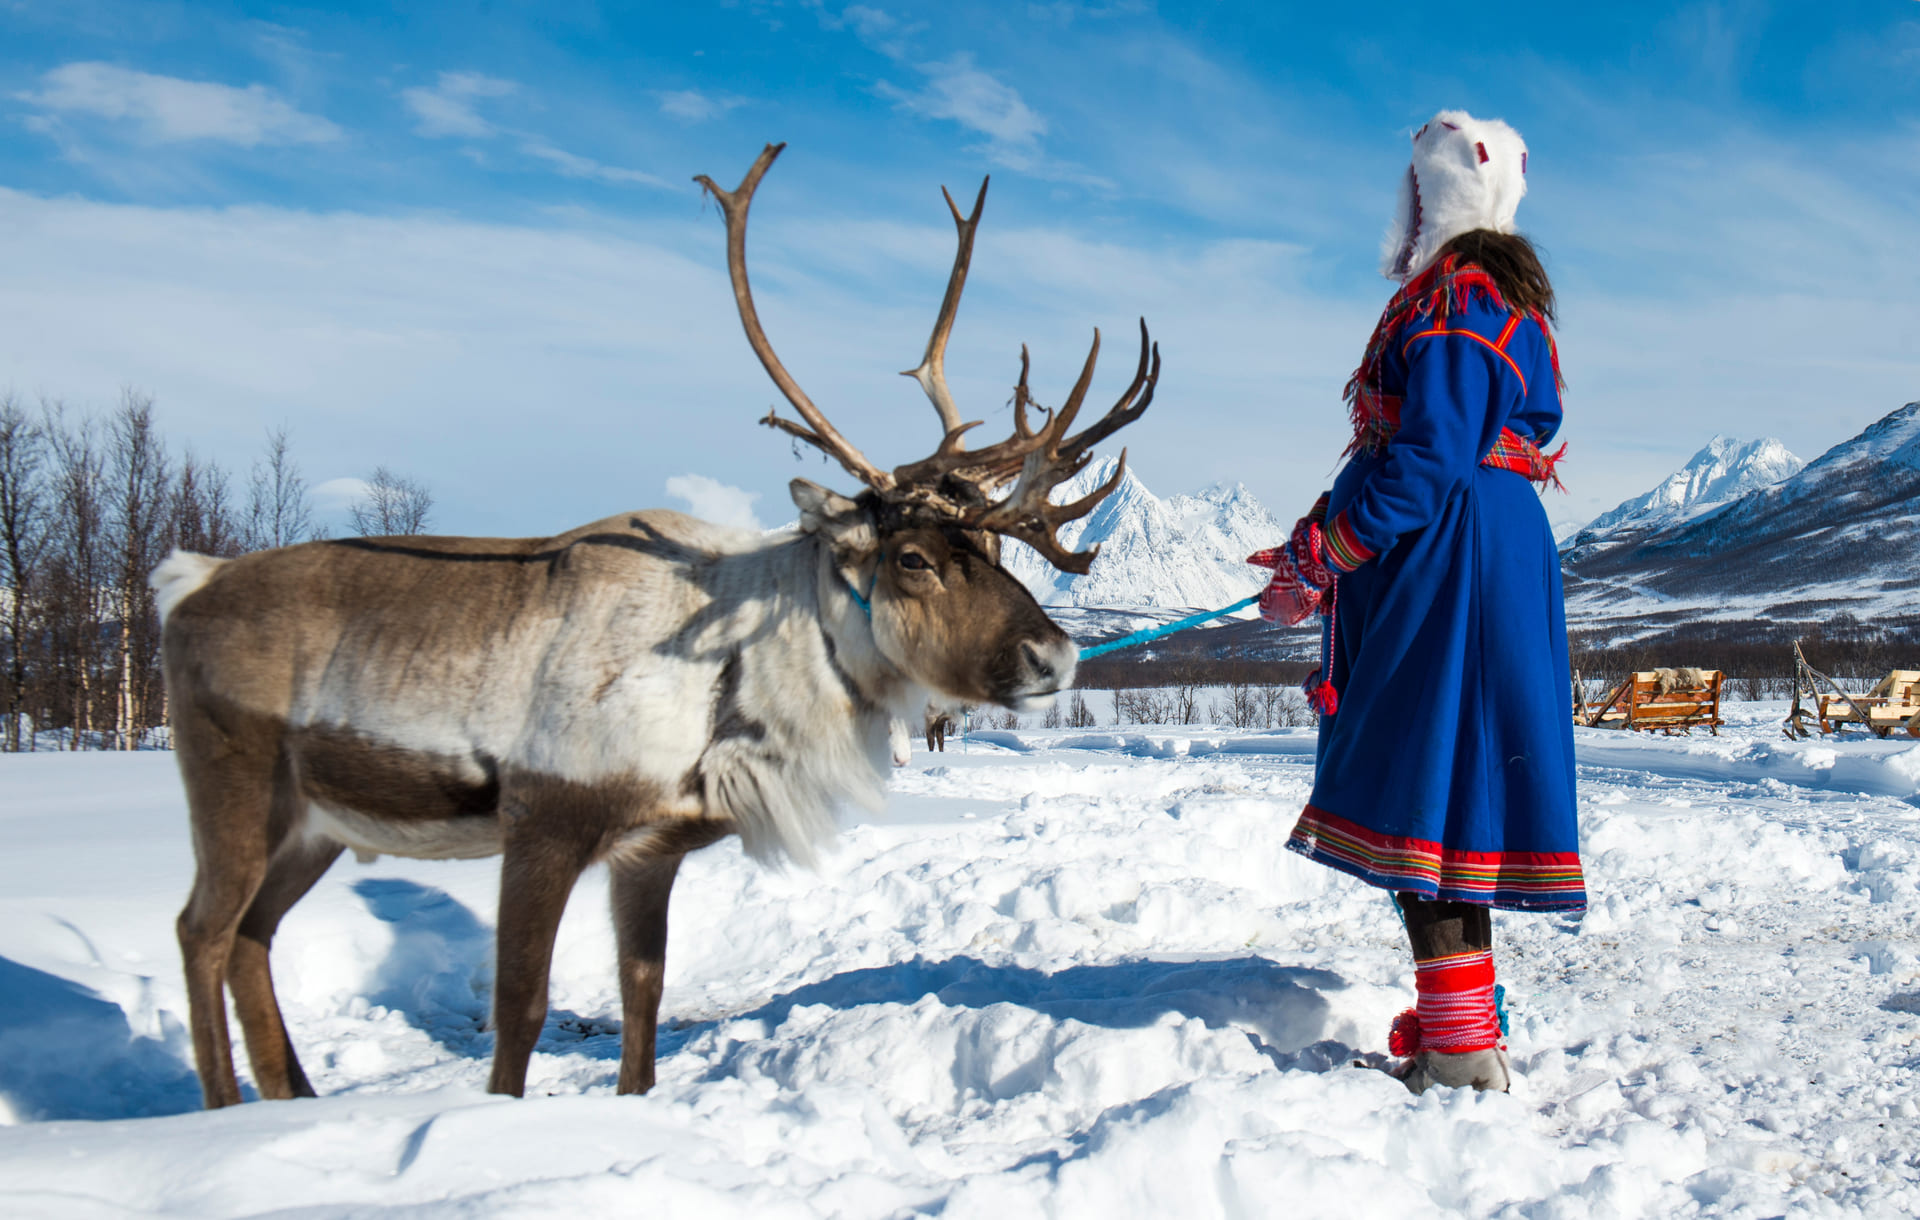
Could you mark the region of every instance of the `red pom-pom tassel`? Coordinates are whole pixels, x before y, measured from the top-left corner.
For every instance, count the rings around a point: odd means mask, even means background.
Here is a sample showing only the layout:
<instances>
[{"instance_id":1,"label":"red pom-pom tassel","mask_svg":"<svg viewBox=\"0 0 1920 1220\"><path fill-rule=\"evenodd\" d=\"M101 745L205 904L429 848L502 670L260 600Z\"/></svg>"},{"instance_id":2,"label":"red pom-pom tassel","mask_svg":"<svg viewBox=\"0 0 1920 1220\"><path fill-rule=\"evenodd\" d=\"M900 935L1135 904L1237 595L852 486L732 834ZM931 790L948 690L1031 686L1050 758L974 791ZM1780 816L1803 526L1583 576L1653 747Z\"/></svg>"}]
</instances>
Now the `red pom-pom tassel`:
<instances>
[{"instance_id":1,"label":"red pom-pom tassel","mask_svg":"<svg viewBox=\"0 0 1920 1220\"><path fill-rule=\"evenodd\" d=\"M1338 693L1331 681L1323 681L1310 693L1309 700L1312 707L1320 714L1330 716L1338 710Z\"/></svg>"},{"instance_id":2,"label":"red pom-pom tassel","mask_svg":"<svg viewBox=\"0 0 1920 1220\"><path fill-rule=\"evenodd\" d=\"M1388 1039L1389 1052L1396 1057L1411 1057L1419 1050L1421 1041L1420 1020L1416 1009L1409 1008L1398 1015L1391 1024Z\"/></svg>"}]
</instances>

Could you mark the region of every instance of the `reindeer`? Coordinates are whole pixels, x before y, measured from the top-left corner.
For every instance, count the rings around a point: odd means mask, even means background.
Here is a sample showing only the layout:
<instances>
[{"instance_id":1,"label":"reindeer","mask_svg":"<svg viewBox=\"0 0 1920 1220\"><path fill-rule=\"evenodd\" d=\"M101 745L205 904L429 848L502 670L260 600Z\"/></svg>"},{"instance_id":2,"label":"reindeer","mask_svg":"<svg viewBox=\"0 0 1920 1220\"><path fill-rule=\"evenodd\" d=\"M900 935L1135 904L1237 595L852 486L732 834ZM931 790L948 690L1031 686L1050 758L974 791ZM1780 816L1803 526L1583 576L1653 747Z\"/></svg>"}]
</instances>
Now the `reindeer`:
<instances>
[{"instance_id":1,"label":"reindeer","mask_svg":"<svg viewBox=\"0 0 1920 1220\"><path fill-rule=\"evenodd\" d=\"M1071 505L1051 505L1048 492L1088 464L1095 444L1139 417L1154 397L1160 357L1142 322L1140 363L1130 386L1105 416L1073 434L1099 351L1098 331L1080 376L1058 411L1030 410L1024 346L1011 437L974 451L944 378L944 352L965 281L987 183L965 218L948 194L959 250L916 380L934 406L944 433L932 456L884 471L853 447L788 374L761 327L749 288L744 243L752 195L784 145L768 145L733 192L696 178L721 206L735 304L751 348L799 418L769 412L762 422L828 454L864 488L851 498L801 478L790 483L799 526L776 535L745 534L668 511L627 512L548 539L397 537L314 542L221 560L177 551L152 576L163 618L163 665L198 871L178 923L198 1073L209 1108L239 1102L224 997L230 987L261 1097L313 1096L276 1004L268 953L279 921L344 851L438 859L501 855L490 1091L520 1096L544 1016L556 928L578 875L597 861L609 865L623 1016L620 1093L651 1088L671 886L684 855L735 833L758 860L808 862L834 831L837 806L882 804L890 718L919 713L930 696L1030 710L1070 684L1078 652L998 559L1000 536L1023 540L1064 570L1085 573L1095 553L1063 549L1057 528L1091 511L1121 476Z\"/></svg>"},{"instance_id":2,"label":"reindeer","mask_svg":"<svg viewBox=\"0 0 1920 1220\"><path fill-rule=\"evenodd\" d=\"M947 736L954 726L952 711L930 703L924 710L924 731L929 752L944 752Z\"/></svg>"}]
</instances>

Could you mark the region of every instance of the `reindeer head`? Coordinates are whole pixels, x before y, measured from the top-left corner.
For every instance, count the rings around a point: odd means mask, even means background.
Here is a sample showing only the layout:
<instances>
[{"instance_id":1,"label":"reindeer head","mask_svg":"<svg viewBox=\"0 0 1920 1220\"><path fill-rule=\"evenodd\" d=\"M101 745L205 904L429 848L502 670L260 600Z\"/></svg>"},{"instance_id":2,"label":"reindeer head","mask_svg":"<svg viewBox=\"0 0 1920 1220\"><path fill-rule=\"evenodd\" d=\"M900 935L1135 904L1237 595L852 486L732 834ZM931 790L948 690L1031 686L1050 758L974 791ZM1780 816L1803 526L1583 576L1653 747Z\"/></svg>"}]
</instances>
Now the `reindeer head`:
<instances>
[{"instance_id":1,"label":"reindeer head","mask_svg":"<svg viewBox=\"0 0 1920 1220\"><path fill-rule=\"evenodd\" d=\"M1011 437L979 450L968 450L964 436L980 422L963 422L944 378L944 352L959 306L987 186L984 180L969 216L942 190L958 231L958 250L943 301L920 366L910 371L939 416L943 436L931 456L885 471L874 465L832 425L784 368L759 323L744 262L747 216L754 190L785 144L765 147L737 189L726 192L705 175L695 178L719 203L726 223L729 272L741 320L752 348L802 422L769 413L761 422L824 451L866 486L853 500L800 478L791 485L803 529L825 540L843 580L870 609L875 643L886 658L916 682L955 700L999 703L1023 711L1042 705L1070 682L1078 652L1027 591L999 563L999 537L1021 540L1063 571L1086 573L1098 549L1068 552L1056 538L1060 525L1086 515L1119 485L1126 467L1124 449L1112 478L1089 495L1064 506L1049 503L1050 492L1090 463L1096 443L1138 418L1152 401L1161 363L1142 320L1139 365L1130 387L1104 416L1077 433L1069 433L1089 389L1101 343L1097 329L1082 371L1065 402L1032 426L1028 353L1023 344Z\"/></svg>"}]
</instances>

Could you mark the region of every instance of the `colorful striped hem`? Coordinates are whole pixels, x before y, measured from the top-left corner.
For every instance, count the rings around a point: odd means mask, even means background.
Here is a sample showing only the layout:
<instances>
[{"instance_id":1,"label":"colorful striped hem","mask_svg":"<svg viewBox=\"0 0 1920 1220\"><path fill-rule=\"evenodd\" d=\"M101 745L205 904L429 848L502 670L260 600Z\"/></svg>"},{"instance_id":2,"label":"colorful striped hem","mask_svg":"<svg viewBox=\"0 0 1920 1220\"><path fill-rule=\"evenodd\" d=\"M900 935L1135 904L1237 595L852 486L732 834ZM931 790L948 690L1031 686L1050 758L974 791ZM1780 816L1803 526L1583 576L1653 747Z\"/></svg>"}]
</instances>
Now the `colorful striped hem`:
<instances>
[{"instance_id":1,"label":"colorful striped hem","mask_svg":"<svg viewBox=\"0 0 1920 1220\"><path fill-rule=\"evenodd\" d=\"M1288 849L1383 889L1415 893L1434 899L1468 902L1513 910L1583 910L1588 903L1578 853L1469 852L1447 849L1432 841L1381 835L1309 804L1300 817L1289 838Z\"/></svg>"},{"instance_id":2,"label":"colorful striped hem","mask_svg":"<svg viewBox=\"0 0 1920 1220\"><path fill-rule=\"evenodd\" d=\"M1375 556L1376 552L1362 544L1346 514L1343 512L1333 518L1323 531L1325 555L1330 566L1342 573L1350 573Z\"/></svg>"}]
</instances>

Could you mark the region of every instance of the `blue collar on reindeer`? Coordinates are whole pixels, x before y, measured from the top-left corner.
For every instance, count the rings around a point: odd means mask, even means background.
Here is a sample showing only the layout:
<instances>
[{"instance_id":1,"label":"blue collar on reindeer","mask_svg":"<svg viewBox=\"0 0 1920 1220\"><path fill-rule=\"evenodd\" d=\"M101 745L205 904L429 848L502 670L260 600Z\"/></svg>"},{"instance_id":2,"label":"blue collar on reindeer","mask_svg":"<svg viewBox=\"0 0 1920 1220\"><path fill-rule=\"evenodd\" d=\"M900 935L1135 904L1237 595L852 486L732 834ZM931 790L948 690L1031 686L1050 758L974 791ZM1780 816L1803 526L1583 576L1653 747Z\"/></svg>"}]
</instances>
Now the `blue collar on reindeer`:
<instances>
[{"instance_id":1,"label":"blue collar on reindeer","mask_svg":"<svg viewBox=\"0 0 1920 1220\"><path fill-rule=\"evenodd\" d=\"M863 595L842 569L840 573L848 592L868 620L872 619L871 596L874 588L877 584L879 567L877 566L867 594ZM884 553L880 561L884 563Z\"/></svg>"}]
</instances>

